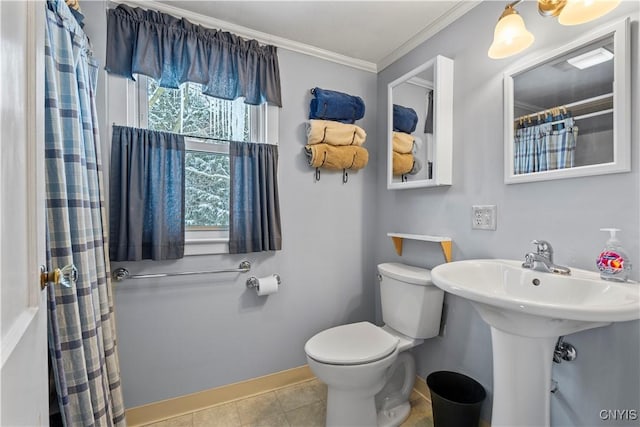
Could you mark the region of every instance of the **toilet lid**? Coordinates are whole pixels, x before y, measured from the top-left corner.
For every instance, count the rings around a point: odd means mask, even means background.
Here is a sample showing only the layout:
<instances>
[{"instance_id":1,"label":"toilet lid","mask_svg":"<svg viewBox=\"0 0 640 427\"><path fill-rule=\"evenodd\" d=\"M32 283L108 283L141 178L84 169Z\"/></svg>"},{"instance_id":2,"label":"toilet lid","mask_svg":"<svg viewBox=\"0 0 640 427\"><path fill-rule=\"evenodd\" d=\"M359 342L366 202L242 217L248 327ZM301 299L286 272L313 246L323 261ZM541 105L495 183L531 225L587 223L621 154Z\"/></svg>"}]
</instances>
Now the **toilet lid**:
<instances>
[{"instance_id":1,"label":"toilet lid","mask_svg":"<svg viewBox=\"0 0 640 427\"><path fill-rule=\"evenodd\" d=\"M325 330L317 334L306 342L305 351L308 356L322 363L348 365L368 363L384 358L393 352L398 344L398 339L380 328L368 322L359 322L336 327Z\"/></svg>"}]
</instances>

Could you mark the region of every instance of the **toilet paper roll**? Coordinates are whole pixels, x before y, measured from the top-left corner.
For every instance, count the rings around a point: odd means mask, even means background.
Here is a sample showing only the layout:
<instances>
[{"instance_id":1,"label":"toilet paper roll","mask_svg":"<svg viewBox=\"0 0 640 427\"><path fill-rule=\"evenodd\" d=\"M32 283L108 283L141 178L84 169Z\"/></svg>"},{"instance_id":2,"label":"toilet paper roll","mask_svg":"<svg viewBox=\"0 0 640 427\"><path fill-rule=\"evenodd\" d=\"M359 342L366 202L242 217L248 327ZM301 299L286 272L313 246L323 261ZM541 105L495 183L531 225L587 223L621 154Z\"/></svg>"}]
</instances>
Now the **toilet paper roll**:
<instances>
[{"instance_id":1,"label":"toilet paper roll","mask_svg":"<svg viewBox=\"0 0 640 427\"><path fill-rule=\"evenodd\" d=\"M256 291L258 296L263 296L272 294L277 292L279 287L278 280L278 276L274 275L258 278L258 286L256 287Z\"/></svg>"}]
</instances>

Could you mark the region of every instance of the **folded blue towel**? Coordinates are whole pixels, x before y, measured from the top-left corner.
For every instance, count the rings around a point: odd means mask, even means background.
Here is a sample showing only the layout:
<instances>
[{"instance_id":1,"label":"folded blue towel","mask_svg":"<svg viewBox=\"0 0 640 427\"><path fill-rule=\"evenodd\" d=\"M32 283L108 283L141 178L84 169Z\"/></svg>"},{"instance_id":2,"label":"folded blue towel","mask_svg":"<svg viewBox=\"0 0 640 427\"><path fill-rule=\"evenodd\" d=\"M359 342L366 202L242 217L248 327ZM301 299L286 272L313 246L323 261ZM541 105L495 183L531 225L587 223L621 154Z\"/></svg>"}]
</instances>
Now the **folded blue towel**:
<instances>
[{"instance_id":1,"label":"folded blue towel","mask_svg":"<svg viewBox=\"0 0 640 427\"><path fill-rule=\"evenodd\" d=\"M359 97L350 95L340 92L322 89L316 87L313 91L315 98L311 100L310 107L309 119L318 119L338 121L344 123L352 124L356 121L364 117L365 107L363 100Z\"/></svg>"},{"instance_id":2,"label":"folded blue towel","mask_svg":"<svg viewBox=\"0 0 640 427\"><path fill-rule=\"evenodd\" d=\"M402 132L410 134L415 131L417 124L418 120L418 116L414 109L394 104L393 107L393 130L397 132Z\"/></svg>"}]
</instances>

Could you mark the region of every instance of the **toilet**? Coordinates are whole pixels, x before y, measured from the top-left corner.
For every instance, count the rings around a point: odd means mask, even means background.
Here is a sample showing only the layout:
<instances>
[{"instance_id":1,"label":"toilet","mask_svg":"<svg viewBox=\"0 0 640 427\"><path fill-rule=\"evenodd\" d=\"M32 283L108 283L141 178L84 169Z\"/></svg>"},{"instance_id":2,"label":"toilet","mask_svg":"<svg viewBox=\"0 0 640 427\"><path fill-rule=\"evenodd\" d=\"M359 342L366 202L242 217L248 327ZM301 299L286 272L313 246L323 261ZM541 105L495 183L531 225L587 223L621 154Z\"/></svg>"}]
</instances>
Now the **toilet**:
<instances>
[{"instance_id":1,"label":"toilet","mask_svg":"<svg viewBox=\"0 0 640 427\"><path fill-rule=\"evenodd\" d=\"M409 397L413 387L416 373L414 359L408 350L422 343L426 339L439 335L444 292L432 284L430 270L397 263L384 263L378 265L382 311L384 326L379 327L369 322L352 323L335 327L319 332L306 342L305 348L308 364L315 375L328 386L326 423L327 427L364 426L398 426L408 417L410 410Z\"/></svg>"}]
</instances>

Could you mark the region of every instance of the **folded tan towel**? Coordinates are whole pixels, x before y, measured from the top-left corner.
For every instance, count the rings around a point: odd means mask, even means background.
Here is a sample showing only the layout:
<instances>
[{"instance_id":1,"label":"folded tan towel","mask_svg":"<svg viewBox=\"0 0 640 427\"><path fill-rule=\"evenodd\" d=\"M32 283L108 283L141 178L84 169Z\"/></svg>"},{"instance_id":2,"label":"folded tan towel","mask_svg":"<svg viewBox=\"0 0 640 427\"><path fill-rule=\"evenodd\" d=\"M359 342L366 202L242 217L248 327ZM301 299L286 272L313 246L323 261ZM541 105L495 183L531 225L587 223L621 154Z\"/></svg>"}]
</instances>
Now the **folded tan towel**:
<instances>
[{"instance_id":1,"label":"folded tan towel","mask_svg":"<svg viewBox=\"0 0 640 427\"><path fill-rule=\"evenodd\" d=\"M69 8L73 9L77 11L80 11L79 0L65 0L65 2Z\"/></svg>"},{"instance_id":2,"label":"folded tan towel","mask_svg":"<svg viewBox=\"0 0 640 427\"><path fill-rule=\"evenodd\" d=\"M413 154L409 153L405 154L398 153L394 151L393 154L393 174L394 176L407 174L411 172L414 166L414 159Z\"/></svg>"},{"instance_id":3,"label":"folded tan towel","mask_svg":"<svg viewBox=\"0 0 640 427\"><path fill-rule=\"evenodd\" d=\"M411 153L413 148L414 142L414 137L410 134L399 132L394 131L392 137L393 151L402 154Z\"/></svg>"},{"instance_id":4,"label":"folded tan towel","mask_svg":"<svg viewBox=\"0 0 640 427\"><path fill-rule=\"evenodd\" d=\"M366 141L366 133L363 129L356 125L326 120L309 120L307 130L307 143L310 145L314 144L325 143L336 146L342 146L351 145L360 146Z\"/></svg>"},{"instance_id":5,"label":"folded tan towel","mask_svg":"<svg viewBox=\"0 0 640 427\"><path fill-rule=\"evenodd\" d=\"M308 159L310 167L319 167L336 170L349 169L356 170L364 168L368 162L368 151L362 147L356 146L334 146L324 143L319 144L307 145L305 149Z\"/></svg>"}]
</instances>

